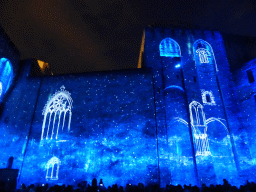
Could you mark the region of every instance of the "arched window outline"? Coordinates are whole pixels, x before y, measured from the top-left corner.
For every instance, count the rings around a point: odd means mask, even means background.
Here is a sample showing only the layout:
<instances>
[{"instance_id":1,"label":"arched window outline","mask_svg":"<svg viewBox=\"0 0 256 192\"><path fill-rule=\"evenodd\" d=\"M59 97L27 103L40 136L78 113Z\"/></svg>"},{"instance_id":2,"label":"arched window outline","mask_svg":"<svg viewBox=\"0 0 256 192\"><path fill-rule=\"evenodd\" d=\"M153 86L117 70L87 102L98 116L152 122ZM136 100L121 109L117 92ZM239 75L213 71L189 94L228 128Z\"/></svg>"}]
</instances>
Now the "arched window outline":
<instances>
[{"instance_id":1,"label":"arched window outline","mask_svg":"<svg viewBox=\"0 0 256 192\"><path fill-rule=\"evenodd\" d=\"M213 91L206 91L203 89L201 90L202 100L203 104L208 105L213 105L211 106L216 105L214 96L212 92ZM206 96L207 98L207 94L210 98L210 102L208 102Z\"/></svg>"},{"instance_id":2,"label":"arched window outline","mask_svg":"<svg viewBox=\"0 0 256 192\"><path fill-rule=\"evenodd\" d=\"M68 132L70 129L71 120L72 112L71 110L72 106L72 99L70 96L71 94L67 91L65 89L64 85L62 85L59 92L58 90L47 102L43 110L44 119L43 121L41 139L42 141L44 138L48 139L50 129L52 130L51 137L49 137L53 140L55 127L56 127L56 134L55 139L57 139L60 126L63 127L60 129L64 130L64 127L66 119L66 117L67 113L69 117L68 120ZM57 116L58 121L56 126L55 122ZM61 121L61 116L62 118L62 125L60 125ZM45 129L47 129L46 133ZM43 135L46 134L46 136ZM63 118L62 116L63 113ZM53 115L53 120L52 118Z\"/></svg>"},{"instance_id":3,"label":"arched window outline","mask_svg":"<svg viewBox=\"0 0 256 192\"><path fill-rule=\"evenodd\" d=\"M190 112L191 124L194 126L206 126L206 122L205 115L203 111L203 107L199 102L195 101L194 101L192 102L191 102L189 106ZM196 114L195 115L195 118L193 118L193 110ZM201 112L202 117L203 118L199 117L200 113ZM200 121L200 119L203 119L203 122ZM196 117L196 121L195 123L195 119Z\"/></svg>"},{"instance_id":4,"label":"arched window outline","mask_svg":"<svg viewBox=\"0 0 256 192\"><path fill-rule=\"evenodd\" d=\"M54 157L51 158L47 163L46 179L54 180L58 180L59 167L60 167L61 162L58 158L54 156ZM56 171L54 171L54 167L56 166ZM50 168L50 173L49 171Z\"/></svg>"},{"instance_id":5,"label":"arched window outline","mask_svg":"<svg viewBox=\"0 0 256 192\"><path fill-rule=\"evenodd\" d=\"M11 63L9 59L5 58L1 58L0 61L0 81L2 84L2 92L0 98L6 93L10 86L12 82L13 76L13 68Z\"/></svg>"},{"instance_id":6,"label":"arched window outline","mask_svg":"<svg viewBox=\"0 0 256 192\"><path fill-rule=\"evenodd\" d=\"M203 109L203 107L200 103L196 101L192 101L189 105L190 116L191 126L192 126L194 142L196 154L194 155L199 156L206 156L211 155L208 138L207 131L207 126L205 116ZM203 132L201 131L203 128ZM202 120L203 122L199 121Z\"/></svg>"},{"instance_id":7,"label":"arched window outline","mask_svg":"<svg viewBox=\"0 0 256 192\"><path fill-rule=\"evenodd\" d=\"M174 40L171 38L166 38L162 40L159 45L160 56L169 57L181 57L181 52L179 44Z\"/></svg>"},{"instance_id":8,"label":"arched window outline","mask_svg":"<svg viewBox=\"0 0 256 192\"><path fill-rule=\"evenodd\" d=\"M193 45L194 56L194 60L196 61L199 60L199 63L201 64L204 63L209 63L215 65L216 72L218 72L218 69L214 54L212 47L207 41L200 39L199 39L195 41ZM200 55L205 58L207 55L207 59L204 59L200 58ZM199 59L195 59L198 57ZM204 61L202 62L200 62L200 61ZM195 46L198 45L197 47ZM195 63L198 64L197 62ZM210 58L212 59L209 59Z\"/></svg>"}]
</instances>

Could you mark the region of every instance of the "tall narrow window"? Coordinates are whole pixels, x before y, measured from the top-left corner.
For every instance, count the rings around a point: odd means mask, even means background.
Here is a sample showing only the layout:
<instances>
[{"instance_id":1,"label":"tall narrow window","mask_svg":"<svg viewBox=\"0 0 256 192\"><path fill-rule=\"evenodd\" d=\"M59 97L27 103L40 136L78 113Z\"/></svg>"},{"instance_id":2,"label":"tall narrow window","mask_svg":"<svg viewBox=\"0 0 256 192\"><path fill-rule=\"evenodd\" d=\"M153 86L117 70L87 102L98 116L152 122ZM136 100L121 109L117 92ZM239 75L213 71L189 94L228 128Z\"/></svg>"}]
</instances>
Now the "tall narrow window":
<instances>
[{"instance_id":1,"label":"tall narrow window","mask_svg":"<svg viewBox=\"0 0 256 192\"><path fill-rule=\"evenodd\" d=\"M57 139L59 130L60 128L63 132L64 129L70 130L70 126L72 113L71 111L72 105L72 99L70 96L71 94L67 91L66 91L64 86L61 86L60 91L57 91L51 98L47 103L43 111L44 118L42 128L41 140L46 139L53 139L53 138Z\"/></svg>"},{"instance_id":2,"label":"tall narrow window","mask_svg":"<svg viewBox=\"0 0 256 192\"><path fill-rule=\"evenodd\" d=\"M207 93L206 98L207 103L210 103L211 102L210 98L210 94L209 96Z\"/></svg>"},{"instance_id":3,"label":"tall narrow window","mask_svg":"<svg viewBox=\"0 0 256 192\"><path fill-rule=\"evenodd\" d=\"M167 39L162 40L159 46L160 56L169 57L181 57L180 48L177 42L174 40L170 38L165 38Z\"/></svg>"},{"instance_id":4,"label":"tall narrow window","mask_svg":"<svg viewBox=\"0 0 256 192\"><path fill-rule=\"evenodd\" d=\"M195 42L193 46L195 60L197 64L205 64L209 63L213 64L213 54L212 49L210 45L210 44L205 41L201 39L200 39L196 41Z\"/></svg>"},{"instance_id":5,"label":"tall narrow window","mask_svg":"<svg viewBox=\"0 0 256 192\"><path fill-rule=\"evenodd\" d=\"M190 114L190 119L193 130L194 145L195 145L196 156L206 156L211 155L208 138L207 131L207 126L205 116L203 109L203 106L198 102L195 101L191 102L189 106Z\"/></svg>"},{"instance_id":6,"label":"tall narrow window","mask_svg":"<svg viewBox=\"0 0 256 192\"><path fill-rule=\"evenodd\" d=\"M251 83L255 81L255 80L251 69L250 69L245 72L247 72L247 76L250 84Z\"/></svg>"},{"instance_id":7,"label":"tall narrow window","mask_svg":"<svg viewBox=\"0 0 256 192\"><path fill-rule=\"evenodd\" d=\"M207 91L203 89L202 88L201 92L203 104L208 105L216 105L214 96L212 92L213 91Z\"/></svg>"},{"instance_id":8,"label":"tall narrow window","mask_svg":"<svg viewBox=\"0 0 256 192\"><path fill-rule=\"evenodd\" d=\"M61 161L56 157L52 157L47 163L46 179L54 180L58 180L59 167L61 163Z\"/></svg>"}]
</instances>

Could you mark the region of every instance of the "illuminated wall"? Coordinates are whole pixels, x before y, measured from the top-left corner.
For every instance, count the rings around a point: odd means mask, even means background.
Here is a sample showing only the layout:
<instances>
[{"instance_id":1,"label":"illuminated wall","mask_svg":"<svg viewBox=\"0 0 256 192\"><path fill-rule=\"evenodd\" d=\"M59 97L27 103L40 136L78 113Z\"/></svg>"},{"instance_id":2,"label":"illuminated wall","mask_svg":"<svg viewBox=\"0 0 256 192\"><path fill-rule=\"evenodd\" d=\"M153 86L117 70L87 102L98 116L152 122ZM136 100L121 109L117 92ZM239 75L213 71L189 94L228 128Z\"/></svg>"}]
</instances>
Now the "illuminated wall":
<instances>
[{"instance_id":1,"label":"illuminated wall","mask_svg":"<svg viewBox=\"0 0 256 192\"><path fill-rule=\"evenodd\" d=\"M242 159L244 170L243 175L248 175L255 177L256 169L255 171L256 160L256 156L255 152L256 148L255 136L256 113L255 106L256 98L255 94L256 90L256 86L254 78L255 78L256 70L255 59L245 64L240 68L233 73L234 84L236 88L237 98L237 102L241 108L241 112L239 118L242 119L243 129L239 132L245 132L244 135L240 134L240 136L235 139L240 140L241 146L242 147L246 146L248 148L247 150L248 156ZM251 156L251 159L247 158Z\"/></svg>"},{"instance_id":2,"label":"illuminated wall","mask_svg":"<svg viewBox=\"0 0 256 192\"><path fill-rule=\"evenodd\" d=\"M158 183L162 186L169 184L215 184L222 183L224 178L233 184L238 186L248 180L252 180L255 170L254 116L255 90L254 81L248 83L248 74L256 72L253 68L255 61L248 63L244 68L234 74L230 73L222 38L219 32L164 29L147 27L145 31L144 64L143 69L124 71L37 77L29 76L31 64L29 60L21 64L19 69L10 55L0 55L4 59L0 66L0 70L5 71L0 78L0 87L3 91L9 86L8 90L4 95L0 114L1 152L0 162L3 169L9 157L14 156L14 167L19 169L19 183L27 183L76 184L83 180L91 181L94 177L98 179L102 178L105 185L111 185L115 183L122 185L129 183L136 184L140 182L145 184ZM9 80L10 75L13 80Z\"/></svg>"},{"instance_id":3,"label":"illuminated wall","mask_svg":"<svg viewBox=\"0 0 256 192\"><path fill-rule=\"evenodd\" d=\"M152 80L151 73L140 69L139 71L85 74L79 75L49 77L42 79L38 94L37 103L31 127L31 131L21 175L20 182L30 183L32 182L36 183L40 182L74 184L84 180L91 181L94 177L98 178L102 178L106 185L112 185L114 182L126 186L127 182L135 184L138 180L144 183L152 183L157 182L157 152L156 133L154 113L154 102Z\"/></svg>"},{"instance_id":4,"label":"illuminated wall","mask_svg":"<svg viewBox=\"0 0 256 192\"><path fill-rule=\"evenodd\" d=\"M245 173L249 168L253 168L252 161L247 142L247 133L243 127L240 115L240 107L237 101L235 86L234 87L226 56L223 41L220 33L214 32L195 30L178 30L163 28L154 28L148 27L145 32L145 50L144 48L145 62L144 67L151 67L153 75L156 111L159 164L160 174L160 182L162 186L169 183L176 184L182 183L207 184L213 184L222 183L224 178L233 184L238 185L248 179L252 179L251 175Z\"/></svg>"},{"instance_id":5,"label":"illuminated wall","mask_svg":"<svg viewBox=\"0 0 256 192\"><path fill-rule=\"evenodd\" d=\"M5 122L5 124L0 123L1 124L0 131L1 135L0 144L1 148L0 165L1 168L6 168L7 164L7 160L13 155L18 159L14 168L20 168L22 161L22 152L21 154L23 142L28 134L29 133L25 131L24 137L20 138L19 132L18 135L13 132L17 125L15 121L18 119L14 119L15 113L18 114L21 109L17 103L21 101L16 101L18 98L11 97L17 79L17 75L19 70L19 54L17 50L4 31L0 27L0 122ZM13 105L10 103L13 102Z\"/></svg>"}]
</instances>

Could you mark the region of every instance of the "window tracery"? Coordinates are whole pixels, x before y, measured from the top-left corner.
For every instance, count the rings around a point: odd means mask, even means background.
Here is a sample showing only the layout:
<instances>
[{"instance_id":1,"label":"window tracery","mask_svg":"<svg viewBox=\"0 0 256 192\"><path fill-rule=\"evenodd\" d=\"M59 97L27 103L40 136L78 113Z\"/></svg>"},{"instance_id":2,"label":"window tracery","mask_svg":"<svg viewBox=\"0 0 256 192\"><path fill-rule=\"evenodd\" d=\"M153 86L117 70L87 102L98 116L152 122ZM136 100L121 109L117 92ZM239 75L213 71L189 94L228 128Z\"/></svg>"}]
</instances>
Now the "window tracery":
<instances>
[{"instance_id":1,"label":"window tracery","mask_svg":"<svg viewBox=\"0 0 256 192\"><path fill-rule=\"evenodd\" d=\"M196 52L199 56L200 63L209 63L208 55L209 57L211 55L209 51L207 49L203 48L200 48L196 50Z\"/></svg>"},{"instance_id":2,"label":"window tracery","mask_svg":"<svg viewBox=\"0 0 256 192\"><path fill-rule=\"evenodd\" d=\"M206 156L211 155L208 138L207 131L207 126L205 116L203 109L203 107L200 103L196 101L192 101L189 106L190 113L190 117L191 125L193 130L194 144L195 144L196 156Z\"/></svg>"},{"instance_id":3,"label":"window tracery","mask_svg":"<svg viewBox=\"0 0 256 192\"><path fill-rule=\"evenodd\" d=\"M72 113L71 109L72 107L72 99L70 96L71 94L67 91L65 89L64 85L62 85L59 92L58 90L48 101L45 106L43 110L44 119L43 122L42 129L41 140L50 138L51 139L55 138L56 140L58 137L58 133L60 128L61 128L62 132L67 125L68 132L70 130L70 126Z\"/></svg>"},{"instance_id":4,"label":"window tracery","mask_svg":"<svg viewBox=\"0 0 256 192\"><path fill-rule=\"evenodd\" d=\"M178 43L174 40L170 38L167 38L163 39L159 45L160 56L171 57L181 57L180 47Z\"/></svg>"},{"instance_id":5,"label":"window tracery","mask_svg":"<svg viewBox=\"0 0 256 192\"><path fill-rule=\"evenodd\" d=\"M47 163L46 179L54 180L58 180L59 167L60 167L61 162L58 158L54 156L54 157L51 158Z\"/></svg>"}]
</instances>

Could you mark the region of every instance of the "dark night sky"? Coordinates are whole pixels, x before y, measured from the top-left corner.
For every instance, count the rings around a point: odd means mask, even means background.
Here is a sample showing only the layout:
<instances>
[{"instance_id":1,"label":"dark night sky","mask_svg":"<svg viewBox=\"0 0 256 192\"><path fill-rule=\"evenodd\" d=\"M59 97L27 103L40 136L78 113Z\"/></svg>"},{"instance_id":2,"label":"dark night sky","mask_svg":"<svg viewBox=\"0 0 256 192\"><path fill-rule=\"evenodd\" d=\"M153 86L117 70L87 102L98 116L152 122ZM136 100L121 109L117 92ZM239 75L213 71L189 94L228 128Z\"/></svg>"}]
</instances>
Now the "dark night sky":
<instances>
[{"instance_id":1,"label":"dark night sky","mask_svg":"<svg viewBox=\"0 0 256 192\"><path fill-rule=\"evenodd\" d=\"M141 40L143 29L148 25L156 25L174 27L197 28L213 30L218 30L225 33L231 33L241 35L256 36L256 3L252 0L239 0L235 1L227 0L222 0L212 1L206 0L202 1L196 0L153 0L149 1L143 0L123 0L123 1L111 0L43 0L11 1L3 0L0 3L0 23L13 42L21 53L21 59L34 58L42 60L49 63L52 69L53 73L66 73L111 70L134 68L137 66Z\"/></svg>"}]
</instances>

